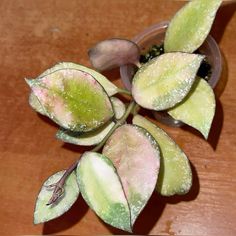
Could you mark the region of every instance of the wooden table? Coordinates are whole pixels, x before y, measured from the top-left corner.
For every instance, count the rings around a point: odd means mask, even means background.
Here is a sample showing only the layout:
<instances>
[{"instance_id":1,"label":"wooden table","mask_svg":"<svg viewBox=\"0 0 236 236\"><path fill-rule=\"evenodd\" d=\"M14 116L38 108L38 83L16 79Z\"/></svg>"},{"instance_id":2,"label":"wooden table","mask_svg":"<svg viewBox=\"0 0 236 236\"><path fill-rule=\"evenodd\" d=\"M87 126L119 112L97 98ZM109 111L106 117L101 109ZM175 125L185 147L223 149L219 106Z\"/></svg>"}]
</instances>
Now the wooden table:
<instances>
[{"instance_id":1,"label":"wooden table","mask_svg":"<svg viewBox=\"0 0 236 236\"><path fill-rule=\"evenodd\" d=\"M62 61L72 61L89 66L87 50L98 41L113 37L119 37L129 39L147 27L158 22L170 19L174 14L185 2L180 1L134 0L72 0L68 1L58 0L0 0L0 13L1 17L0 26L0 101L1 109L0 122L1 126L0 135L0 234L120 234L125 233L102 223L88 207L81 197L70 211L63 216L53 221L40 225L34 226L32 222L35 199L44 180L53 173L66 168L78 158L80 152L85 151L79 147L64 144L54 138L57 127L47 119L34 113L28 105L29 90L23 78L33 78L56 63ZM221 82L216 88L217 100L217 111L208 143L196 132L189 128L173 128L161 125L176 141L190 158L193 170L193 187L189 194L181 197L162 197L155 193L139 218L134 228L135 234L186 235L236 235L236 128L236 45L236 17L234 13L236 9L236 2L223 6L218 14L213 28L212 34L218 42L225 60ZM111 73L106 73L108 77L120 85L119 74L116 70Z\"/></svg>"}]
</instances>

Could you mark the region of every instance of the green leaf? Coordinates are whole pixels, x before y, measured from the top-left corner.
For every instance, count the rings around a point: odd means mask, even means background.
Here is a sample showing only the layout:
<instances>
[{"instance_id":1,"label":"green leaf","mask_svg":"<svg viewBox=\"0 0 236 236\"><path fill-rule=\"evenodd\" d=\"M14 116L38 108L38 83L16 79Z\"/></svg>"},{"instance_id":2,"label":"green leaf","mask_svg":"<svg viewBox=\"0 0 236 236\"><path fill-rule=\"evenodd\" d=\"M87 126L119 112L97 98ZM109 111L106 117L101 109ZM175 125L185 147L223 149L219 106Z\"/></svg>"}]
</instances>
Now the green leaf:
<instances>
[{"instance_id":1,"label":"green leaf","mask_svg":"<svg viewBox=\"0 0 236 236\"><path fill-rule=\"evenodd\" d=\"M200 47L205 40L210 31L212 25L217 11L222 1L223 0L193 0L188 3L181 9L178 11L171 21L167 30L164 42L164 48L165 52L171 52L176 51L187 52L191 53Z\"/></svg>"},{"instance_id":2,"label":"green leaf","mask_svg":"<svg viewBox=\"0 0 236 236\"><path fill-rule=\"evenodd\" d=\"M148 132L142 128L131 125L124 125L116 129L103 148L103 154L111 160L116 168L124 189L131 211L131 224L133 225L135 221L149 199L156 185L160 161L159 150L156 142Z\"/></svg>"},{"instance_id":3,"label":"green leaf","mask_svg":"<svg viewBox=\"0 0 236 236\"><path fill-rule=\"evenodd\" d=\"M76 177L75 171L70 174L67 178L64 187L64 193L61 198L59 198L57 202L51 205L47 205L52 195L53 191L53 190L46 186L49 186L58 182L65 172L66 171L60 171L48 178L44 183L41 189L37 199L34 214L34 224L36 224L43 223L56 218L68 211L77 199L79 195L79 190L77 182Z\"/></svg>"},{"instance_id":4,"label":"green leaf","mask_svg":"<svg viewBox=\"0 0 236 236\"><path fill-rule=\"evenodd\" d=\"M201 132L207 140L215 112L215 106L216 106L214 93L211 87L204 79L198 78L193 86L193 88L186 98L179 104L167 112L175 119L180 120L185 123L195 128Z\"/></svg>"},{"instance_id":5,"label":"green leaf","mask_svg":"<svg viewBox=\"0 0 236 236\"><path fill-rule=\"evenodd\" d=\"M99 128L94 131L87 132L85 133L73 132L69 130L61 129L56 133L56 137L61 140L67 143L70 143L83 146L89 146L98 144L105 138L108 133L112 128L115 124L114 122L109 122L111 123L105 124L106 125Z\"/></svg>"},{"instance_id":6,"label":"green leaf","mask_svg":"<svg viewBox=\"0 0 236 236\"><path fill-rule=\"evenodd\" d=\"M109 96L112 96L118 92L118 88L104 76L96 71L82 65L70 62L62 62L57 64L51 68L47 70L38 77L44 77L58 70L65 69L73 69L85 72L89 74L95 78L102 86Z\"/></svg>"},{"instance_id":7,"label":"green leaf","mask_svg":"<svg viewBox=\"0 0 236 236\"><path fill-rule=\"evenodd\" d=\"M40 103L37 97L31 92L29 98L29 103L30 105L34 110L42 115L48 116L47 115L47 113L44 108Z\"/></svg>"},{"instance_id":8,"label":"green leaf","mask_svg":"<svg viewBox=\"0 0 236 236\"><path fill-rule=\"evenodd\" d=\"M103 125L113 117L113 109L107 93L103 89L103 88L91 75L86 72L74 69L62 69L34 80L27 80L27 82L31 88L33 93L38 99L40 103L51 119L62 127L74 131L89 131L97 128Z\"/></svg>"},{"instance_id":9,"label":"green leaf","mask_svg":"<svg viewBox=\"0 0 236 236\"><path fill-rule=\"evenodd\" d=\"M170 196L176 194L183 194L187 193L190 189L192 184L192 174L190 165L188 160L185 154L173 140L161 129L154 124L143 117L137 114L133 119L133 124L135 124L146 129L155 139L158 143L160 148L161 154L161 160L159 176L158 175L157 191L162 195L166 196Z\"/></svg>"},{"instance_id":10,"label":"green leaf","mask_svg":"<svg viewBox=\"0 0 236 236\"><path fill-rule=\"evenodd\" d=\"M190 90L195 78L195 76L202 61L204 57L200 55L196 54L191 54L176 52L178 53L167 53L160 56L143 65L138 71L135 75L132 84L132 94L136 102L141 106L145 108L154 110L158 111L167 109L172 107L183 100Z\"/></svg>"},{"instance_id":11,"label":"green leaf","mask_svg":"<svg viewBox=\"0 0 236 236\"><path fill-rule=\"evenodd\" d=\"M110 160L103 155L98 153L92 152L85 152L82 156L77 169L77 178L79 185L80 190L83 197L87 203L103 221L115 227L131 232L130 218L130 214L129 207L118 176L115 169L112 164Z\"/></svg>"},{"instance_id":12,"label":"green leaf","mask_svg":"<svg viewBox=\"0 0 236 236\"><path fill-rule=\"evenodd\" d=\"M112 104L115 115L116 120L117 119L120 119L124 114L126 110L125 104L119 99L115 97L111 97L110 99Z\"/></svg>"}]
</instances>

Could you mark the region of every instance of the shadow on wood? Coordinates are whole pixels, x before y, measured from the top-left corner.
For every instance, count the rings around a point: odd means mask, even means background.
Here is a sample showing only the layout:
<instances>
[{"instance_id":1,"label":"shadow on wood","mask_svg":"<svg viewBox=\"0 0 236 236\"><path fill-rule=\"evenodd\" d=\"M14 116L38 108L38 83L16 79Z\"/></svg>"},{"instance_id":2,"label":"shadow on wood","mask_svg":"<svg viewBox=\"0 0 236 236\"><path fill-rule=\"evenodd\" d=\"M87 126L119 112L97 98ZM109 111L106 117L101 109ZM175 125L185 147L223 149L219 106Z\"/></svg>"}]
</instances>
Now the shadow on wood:
<instances>
[{"instance_id":1,"label":"shadow on wood","mask_svg":"<svg viewBox=\"0 0 236 236\"><path fill-rule=\"evenodd\" d=\"M217 145L219 140L223 125L224 116L223 109L221 102L217 99L216 100L216 108L215 115L213 120L211 129L209 134L208 141L211 145L214 150L218 149L217 148Z\"/></svg>"},{"instance_id":2,"label":"shadow on wood","mask_svg":"<svg viewBox=\"0 0 236 236\"><path fill-rule=\"evenodd\" d=\"M144 209L141 213L136 222L133 229L133 233L138 235L147 234L149 233L158 221L162 214L167 203L168 204L176 204L182 201L192 201L196 199L199 193L200 189L200 187L199 178L195 167L190 163L192 171L193 180L191 189L190 190L186 195L177 195L169 197L160 196L156 191L154 191L150 199ZM106 225L106 226L112 234L117 234L122 235L127 234L127 232L117 229L114 228L108 225Z\"/></svg>"},{"instance_id":3,"label":"shadow on wood","mask_svg":"<svg viewBox=\"0 0 236 236\"><path fill-rule=\"evenodd\" d=\"M213 25L210 33L218 43L220 43L227 25L233 16L236 10L236 2L234 1L225 1L218 11Z\"/></svg>"},{"instance_id":4,"label":"shadow on wood","mask_svg":"<svg viewBox=\"0 0 236 236\"><path fill-rule=\"evenodd\" d=\"M113 81L117 80L121 77L120 76L119 68L115 68L110 70L99 72L102 74L107 78L109 79L107 80Z\"/></svg>"}]
</instances>

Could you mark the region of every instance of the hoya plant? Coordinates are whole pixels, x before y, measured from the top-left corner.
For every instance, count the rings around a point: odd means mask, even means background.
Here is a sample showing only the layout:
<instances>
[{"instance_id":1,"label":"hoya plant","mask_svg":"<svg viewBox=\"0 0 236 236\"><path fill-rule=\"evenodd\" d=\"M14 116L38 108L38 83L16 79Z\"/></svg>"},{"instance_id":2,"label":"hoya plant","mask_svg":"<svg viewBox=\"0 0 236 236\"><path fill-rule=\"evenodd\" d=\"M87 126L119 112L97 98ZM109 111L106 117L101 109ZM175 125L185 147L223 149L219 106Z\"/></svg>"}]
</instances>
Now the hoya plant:
<instances>
[{"instance_id":1,"label":"hoya plant","mask_svg":"<svg viewBox=\"0 0 236 236\"><path fill-rule=\"evenodd\" d=\"M205 56L195 53L205 40L210 30L216 13L221 3L221 0L192 0L179 10L170 23L164 39L164 53L150 60L146 63L140 64L140 48L132 41L121 39L111 39L100 42L89 50L90 60L95 70L71 62L62 62L47 70L35 79L26 81L31 89L29 103L33 109L57 123L60 127L56 134L57 138L65 142L85 146L95 146L81 155L81 157L66 170L59 171L51 176L44 182L37 199L34 214L34 224L46 222L60 216L70 209L81 193L82 197L93 211L106 223L123 230L131 232L137 218L152 194L160 194L164 196L180 195L188 193L192 184L192 174L190 164L186 155L168 134L148 119L138 114L140 108L158 111L166 110L171 116L197 129L207 139L215 111L215 99L213 90L205 80L196 75ZM133 78L131 91L119 88L108 80L105 76L98 72L126 64L134 64L139 67ZM128 106L115 96L123 93L131 99ZM133 116L131 124L126 122L129 116Z\"/></svg>"}]
</instances>

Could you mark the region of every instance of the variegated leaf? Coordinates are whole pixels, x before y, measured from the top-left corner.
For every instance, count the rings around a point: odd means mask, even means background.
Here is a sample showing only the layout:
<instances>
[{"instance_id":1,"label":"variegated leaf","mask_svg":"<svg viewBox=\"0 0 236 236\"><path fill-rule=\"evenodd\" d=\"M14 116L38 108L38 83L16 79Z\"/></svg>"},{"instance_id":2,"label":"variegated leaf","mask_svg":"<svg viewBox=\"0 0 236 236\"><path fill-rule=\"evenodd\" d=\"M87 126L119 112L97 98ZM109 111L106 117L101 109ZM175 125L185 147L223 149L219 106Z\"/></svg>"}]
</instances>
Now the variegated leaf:
<instances>
[{"instance_id":1,"label":"variegated leaf","mask_svg":"<svg viewBox=\"0 0 236 236\"><path fill-rule=\"evenodd\" d=\"M109 159L103 155L98 153L92 152L87 152L82 155L81 159L77 168L77 177L79 185L80 190L83 197L87 203L103 221L115 227L131 232L130 216L130 212L129 207L118 176L114 167Z\"/></svg>"},{"instance_id":2,"label":"variegated leaf","mask_svg":"<svg viewBox=\"0 0 236 236\"><path fill-rule=\"evenodd\" d=\"M187 193L190 189L192 185L192 174L190 165L187 157L183 151L179 147L165 132L154 124L143 117L137 114L133 119L133 124L137 125L145 129L152 135L159 145L161 154L161 159L160 168L157 185L157 191L162 195L166 196L170 196L176 194L183 194Z\"/></svg>"},{"instance_id":3,"label":"variegated leaf","mask_svg":"<svg viewBox=\"0 0 236 236\"><path fill-rule=\"evenodd\" d=\"M200 55L183 53L178 52L176 53L167 53L160 56L143 65L134 76L132 84L132 94L136 102L141 106L145 108L159 111L160 110L164 110L172 107L183 100L184 97L188 94L195 79L196 74L201 63L204 57Z\"/></svg>"},{"instance_id":4,"label":"variegated leaf","mask_svg":"<svg viewBox=\"0 0 236 236\"><path fill-rule=\"evenodd\" d=\"M124 189L131 211L131 223L133 224L149 199L156 185L159 168L159 150L156 142L148 132L142 128L131 125L124 125L115 130L115 131L109 139L103 149L103 154L111 160L116 168Z\"/></svg>"},{"instance_id":5,"label":"variegated leaf","mask_svg":"<svg viewBox=\"0 0 236 236\"><path fill-rule=\"evenodd\" d=\"M210 31L212 25L215 18L216 13L222 1L223 0L192 0L187 3L183 8L178 11L171 21L168 27L165 38L164 43L164 48L165 52L172 52L176 51L192 53L200 47L206 38Z\"/></svg>"},{"instance_id":6,"label":"variegated leaf","mask_svg":"<svg viewBox=\"0 0 236 236\"><path fill-rule=\"evenodd\" d=\"M49 205L47 205L51 197L53 192L53 188L50 188L50 185L52 185L58 182L65 172L66 171L60 171L48 178L44 183L41 189L37 199L34 214L34 223L36 224L43 223L58 217L68 211L77 199L79 195L79 190L76 178L75 172L72 172L67 178L65 182L64 189L64 193L61 198L57 199L59 200L53 204Z\"/></svg>"},{"instance_id":7,"label":"variegated leaf","mask_svg":"<svg viewBox=\"0 0 236 236\"><path fill-rule=\"evenodd\" d=\"M33 93L38 99L44 110L50 118L62 127L68 129L75 131L89 131L97 128L103 125L113 117L113 109L108 96L101 85L91 75L86 72L75 69L61 69L34 80L27 80L27 82L31 88Z\"/></svg>"},{"instance_id":8,"label":"variegated leaf","mask_svg":"<svg viewBox=\"0 0 236 236\"><path fill-rule=\"evenodd\" d=\"M180 120L185 123L195 128L201 132L203 136L207 139L211 126L214 117L216 104L215 100L215 96L213 91L211 87L204 79L198 78L193 87L193 88L186 98L179 104L167 112L175 119Z\"/></svg>"}]
</instances>

